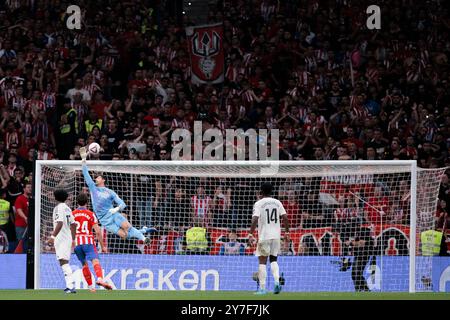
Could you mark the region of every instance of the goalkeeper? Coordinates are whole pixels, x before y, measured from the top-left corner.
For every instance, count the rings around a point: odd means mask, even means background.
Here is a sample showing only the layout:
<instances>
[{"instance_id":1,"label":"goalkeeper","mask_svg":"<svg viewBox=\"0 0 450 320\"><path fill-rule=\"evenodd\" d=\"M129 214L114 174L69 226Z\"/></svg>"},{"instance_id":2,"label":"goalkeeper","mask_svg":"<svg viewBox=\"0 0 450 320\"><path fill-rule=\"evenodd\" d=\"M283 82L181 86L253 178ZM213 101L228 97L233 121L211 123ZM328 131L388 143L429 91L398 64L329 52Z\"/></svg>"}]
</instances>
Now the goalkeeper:
<instances>
[{"instance_id":1,"label":"goalkeeper","mask_svg":"<svg viewBox=\"0 0 450 320\"><path fill-rule=\"evenodd\" d=\"M123 215L118 212L122 211L126 206L124 202L115 192L110 189L105 187L105 179L100 175L95 178L95 183L89 174L86 162L87 151L85 147L82 148L80 148L80 153L82 160L82 170L85 181L89 188L91 196L93 209L100 223L105 227L107 231L117 235L124 239L128 239L135 238L144 241L147 245L150 241L150 239L145 237L144 233L155 230L154 229L145 227L140 230L133 227ZM119 206L113 207L113 201Z\"/></svg>"}]
</instances>

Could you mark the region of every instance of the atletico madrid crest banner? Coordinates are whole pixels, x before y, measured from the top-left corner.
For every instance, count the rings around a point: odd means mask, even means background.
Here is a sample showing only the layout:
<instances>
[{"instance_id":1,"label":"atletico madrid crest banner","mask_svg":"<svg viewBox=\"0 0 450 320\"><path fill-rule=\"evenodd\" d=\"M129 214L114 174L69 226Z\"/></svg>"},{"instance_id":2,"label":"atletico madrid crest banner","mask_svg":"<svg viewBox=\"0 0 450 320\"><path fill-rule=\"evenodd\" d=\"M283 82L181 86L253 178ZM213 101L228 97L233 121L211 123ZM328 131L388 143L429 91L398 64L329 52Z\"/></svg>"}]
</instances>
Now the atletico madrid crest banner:
<instances>
[{"instance_id":1,"label":"atletico madrid crest banner","mask_svg":"<svg viewBox=\"0 0 450 320\"><path fill-rule=\"evenodd\" d=\"M193 84L215 84L223 82L224 78L224 62L223 39L223 28L222 24L211 24L213 25L208 25L189 27L186 28L186 33L188 41L188 46L190 54L191 68L191 80Z\"/></svg>"}]
</instances>

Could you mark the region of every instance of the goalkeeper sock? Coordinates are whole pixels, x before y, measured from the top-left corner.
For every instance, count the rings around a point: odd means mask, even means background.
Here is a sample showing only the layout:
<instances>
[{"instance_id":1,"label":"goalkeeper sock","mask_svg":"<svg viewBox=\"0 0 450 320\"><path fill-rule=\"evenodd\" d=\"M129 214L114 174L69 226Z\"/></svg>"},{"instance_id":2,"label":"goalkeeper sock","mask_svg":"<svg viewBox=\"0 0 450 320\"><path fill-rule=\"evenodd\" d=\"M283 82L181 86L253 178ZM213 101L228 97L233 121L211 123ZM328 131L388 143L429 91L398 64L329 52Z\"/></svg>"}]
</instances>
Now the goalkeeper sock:
<instances>
[{"instance_id":1,"label":"goalkeeper sock","mask_svg":"<svg viewBox=\"0 0 450 320\"><path fill-rule=\"evenodd\" d=\"M94 270L97 277L97 279L101 279L103 278L103 274L102 269L99 263L95 264L94 265Z\"/></svg>"},{"instance_id":2,"label":"goalkeeper sock","mask_svg":"<svg viewBox=\"0 0 450 320\"><path fill-rule=\"evenodd\" d=\"M270 263L272 275L273 275L275 284L279 284L279 267L277 262L275 261Z\"/></svg>"},{"instance_id":3,"label":"goalkeeper sock","mask_svg":"<svg viewBox=\"0 0 450 320\"><path fill-rule=\"evenodd\" d=\"M74 289L73 277L72 276L72 270L69 264L65 264L61 266L62 269L64 274L66 285L66 287L70 289Z\"/></svg>"},{"instance_id":4,"label":"goalkeeper sock","mask_svg":"<svg viewBox=\"0 0 450 320\"><path fill-rule=\"evenodd\" d=\"M85 264L82 269L82 272L85 279L89 287L93 286L92 285L92 278L90 270L88 265L86 264Z\"/></svg>"},{"instance_id":5,"label":"goalkeeper sock","mask_svg":"<svg viewBox=\"0 0 450 320\"><path fill-rule=\"evenodd\" d=\"M259 269L258 276L261 290L265 290L266 279L267 273L266 269L266 265L262 264L259 264Z\"/></svg>"},{"instance_id":6,"label":"goalkeeper sock","mask_svg":"<svg viewBox=\"0 0 450 320\"><path fill-rule=\"evenodd\" d=\"M128 231L127 239L135 238L140 240L145 241L145 237L140 231L133 227L131 227Z\"/></svg>"}]
</instances>

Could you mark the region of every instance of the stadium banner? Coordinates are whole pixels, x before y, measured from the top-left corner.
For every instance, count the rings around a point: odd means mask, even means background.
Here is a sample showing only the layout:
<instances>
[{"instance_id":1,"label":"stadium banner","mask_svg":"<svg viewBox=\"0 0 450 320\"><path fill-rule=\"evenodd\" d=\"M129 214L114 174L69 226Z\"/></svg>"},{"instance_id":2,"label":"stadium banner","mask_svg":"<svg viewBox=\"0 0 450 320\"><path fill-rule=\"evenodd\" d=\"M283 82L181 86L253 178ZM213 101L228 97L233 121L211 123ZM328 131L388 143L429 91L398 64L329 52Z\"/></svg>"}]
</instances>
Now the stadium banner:
<instances>
[{"instance_id":1,"label":"stadium banner","mask_svg":"<svg viewBox=\"0 0 450 320\"><path fill-rule=\"evenodd\" d=\"M26 289L26 254L0 254L0 290L7 289Z\"/></svg>"},{"instance_id":2,"label":"stadium banner","mask_svg":"<svg viewBox=\"0 0 450 320\"><path fill-rule=\"evenodd\" d=\"M216 84L224 82L224 62L223 39L223 24L213 24L211 25L207 25L187 27L186 30L191 66L191 82L194 84Z\"/></svg>"},{"instance_id":3,"label":"stadium banner","mask_svg":"<svg viewBox=\"0 0 450 320\"><path fill-rule=\"evenodd\" d=\"M150 290L220 290L249 291L256 290L256 283L252 278L253 273L257 270L257 259L253 256L207 256L197 255L193 256L169 255L125 255L103 254L100 257L104 272L104 279L113 285L113 289ZM284 291L298 291L305 292L334 291L353 292L354 288L351 278L351 270L344 272L340 271L334 256L279 256L280 273L284 273L286 281ZM377 258L377 267L374 279L370 277L369 270L365 270L365 276L372 291L392 292L397 291L408 292L408 284L409 256L384 256ZM417 263L429 264L433 271L433 276L430 282L431 286L425 287L427 282L420 273L417 277L418 281L423 283L424 290L450 292L450 257L417 257ZM41 288L63 288L65 283L61 272L51 273L41 271ZM87 286L83 278L79 263L73 254L70 263L74 273L76 288L86 290ZM56 259L54 254L41 254L41 270L59 270ZM268 289L273 288L273 282L268 271ZM307 275L310 272L311 276L302 277L302 281L295 280L300 274ZM239 264L239 269L232 267ZM312 270L311 265L318 266ZM246 276L244 281L242 275Z\"/></svg>"},{"instance_id":4,"label":"stadium banner","mask_svg":"<svg viewBox=\"0 0 450 320\"><path fill-rule=\"evenodd\" d=\"M340 256L342 252L342 241L339 232L330 227L313 229L290 228L290 235L291 241L288 246L283 243L282 251L285 250L287 254L297 255L302 252L308 251L310 255L329 255ZM372 234L375 238L379 246L380 254L387 255L409 255L409 226L393 224L385 224L383 225L364 225L372 228ZM183 239L183 234L171 231L166 235L153 237L150 245L143 248L143 253L150 254L177 254L180 250L180 244ZM228 229L216 228L209 228L208 231L212 241L211 254L218 254L221 246L227 241ZM237 230L238 241L244 245L247 254L251 254L255 251L255 247L248 247L248 229Z\"/></svg>"}]
</instances>

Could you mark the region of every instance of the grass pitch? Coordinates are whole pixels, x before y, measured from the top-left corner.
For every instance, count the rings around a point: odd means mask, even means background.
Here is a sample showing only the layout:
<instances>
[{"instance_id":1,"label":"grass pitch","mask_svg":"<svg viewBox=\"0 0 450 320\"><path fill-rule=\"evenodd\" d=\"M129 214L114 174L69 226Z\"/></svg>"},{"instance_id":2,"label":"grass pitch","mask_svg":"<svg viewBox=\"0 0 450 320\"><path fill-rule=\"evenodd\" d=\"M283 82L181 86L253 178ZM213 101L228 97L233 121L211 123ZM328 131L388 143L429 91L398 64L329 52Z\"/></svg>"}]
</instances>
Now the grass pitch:
<instances>
[{"instance_id":1,"label":"grass pitch","mask_svg":"<svg viewBox=\"0 0 450 320\"><path fill-rule=\"evenodd\" d=\"M405 293L346 293L328 292L313 293L299 292L282 292L278 296L272 293L262 296L256 296L253 292L245 291L135 291L115 290L111 291L99 290L94 293L84 290L78 290L77 294L66 294L61 290L0 290L0 300L450 300L450 293L417 293L413 294Z\"/></svg>"}]
</instances>

